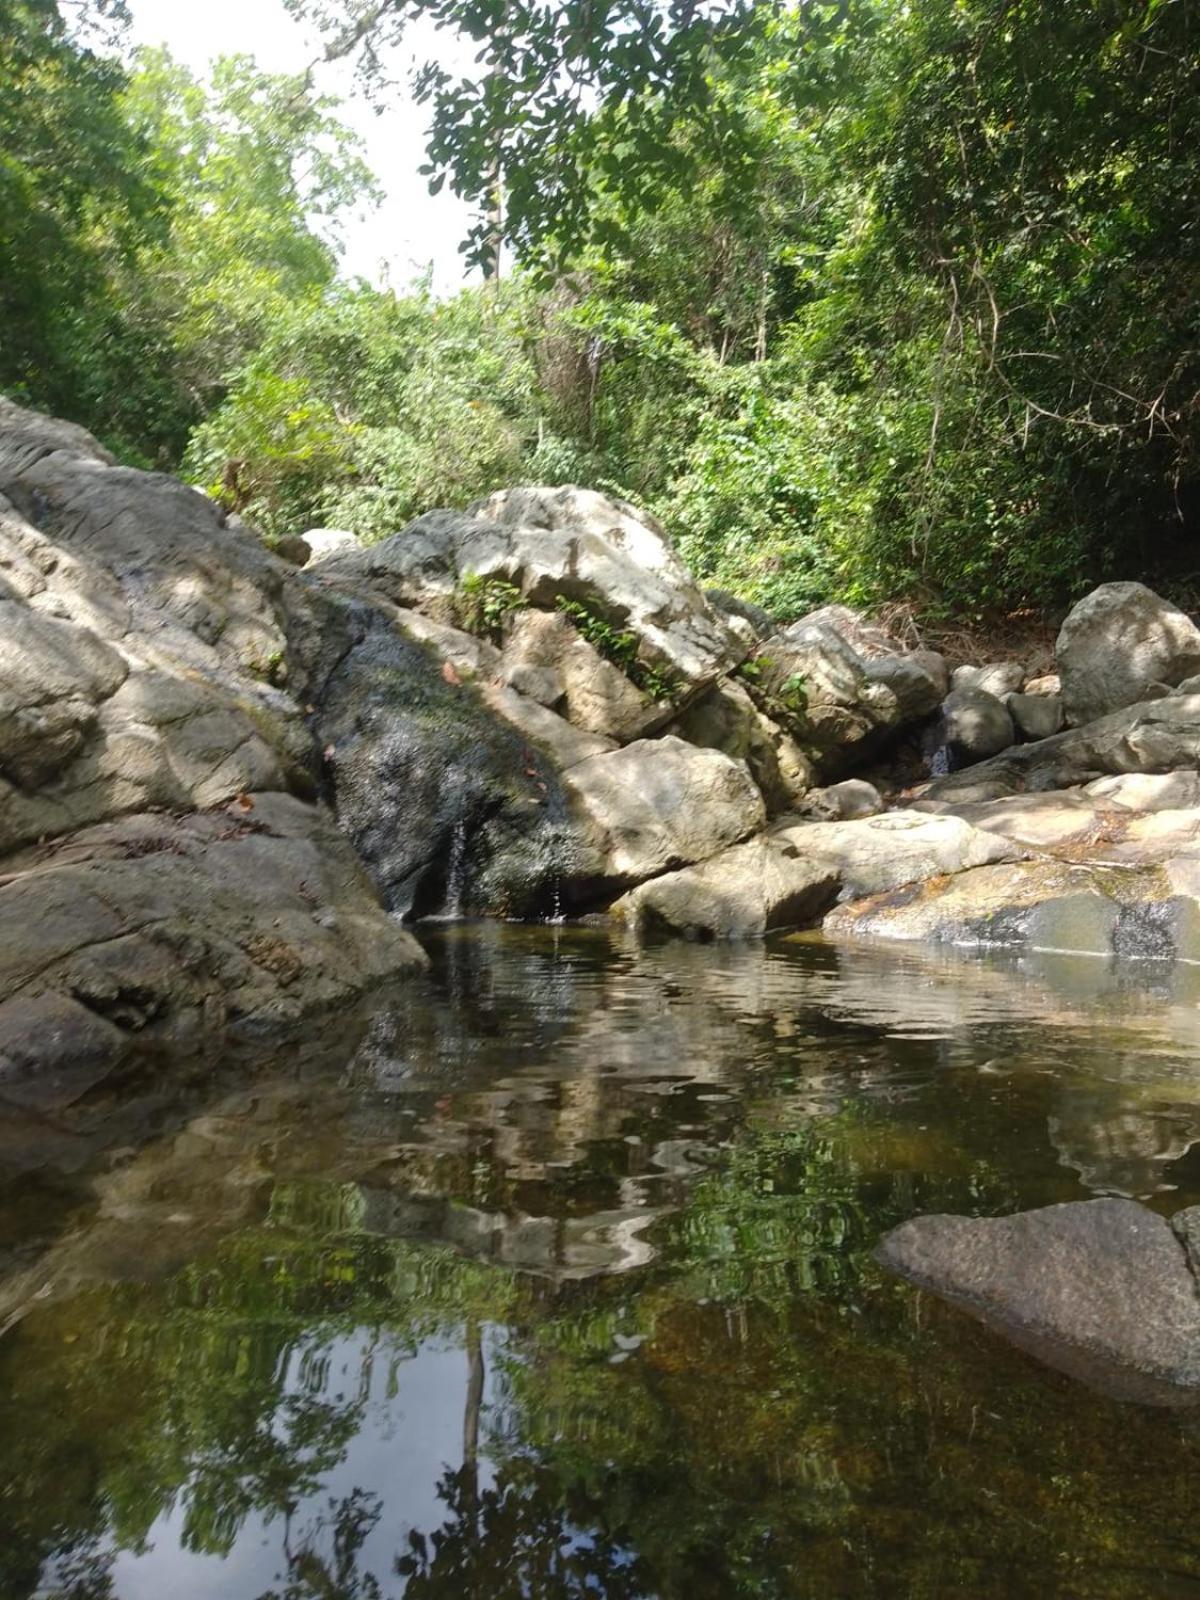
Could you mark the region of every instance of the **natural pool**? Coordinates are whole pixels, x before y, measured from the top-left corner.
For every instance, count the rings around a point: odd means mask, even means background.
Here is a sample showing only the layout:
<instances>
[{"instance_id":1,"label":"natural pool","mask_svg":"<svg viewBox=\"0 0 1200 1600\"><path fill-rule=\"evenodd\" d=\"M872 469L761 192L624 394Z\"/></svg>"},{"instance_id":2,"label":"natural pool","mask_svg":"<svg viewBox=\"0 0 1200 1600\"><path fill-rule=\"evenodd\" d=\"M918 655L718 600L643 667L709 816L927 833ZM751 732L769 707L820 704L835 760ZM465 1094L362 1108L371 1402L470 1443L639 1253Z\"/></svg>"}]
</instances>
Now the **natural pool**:
<instances>
[{"instance_id":1,"label":"natural pool","mask_svg":"<svg viewBox=\"0 0 1200 1600\"><path fill-rule=\"evenodd\" d=\"M85 1600L505 1600L509 1597L1179 1596L1200 1594L1200 1415L1121 1406L1037 1365L967 1318L879 1272L869 1254L883 1230L922 1210L988 1213L1104 1193L1136 1194L1167 1211L1200 1199L1200 977L1047 956L1006 963L940 953L779 941L765 949L669 945L638 952L599 929L448 926L430 931L431 977L323 1027L250 1076L241 1061L195 1063L125 1098L0 1128L0 1596Z\"/></svg>"}]
</instances>

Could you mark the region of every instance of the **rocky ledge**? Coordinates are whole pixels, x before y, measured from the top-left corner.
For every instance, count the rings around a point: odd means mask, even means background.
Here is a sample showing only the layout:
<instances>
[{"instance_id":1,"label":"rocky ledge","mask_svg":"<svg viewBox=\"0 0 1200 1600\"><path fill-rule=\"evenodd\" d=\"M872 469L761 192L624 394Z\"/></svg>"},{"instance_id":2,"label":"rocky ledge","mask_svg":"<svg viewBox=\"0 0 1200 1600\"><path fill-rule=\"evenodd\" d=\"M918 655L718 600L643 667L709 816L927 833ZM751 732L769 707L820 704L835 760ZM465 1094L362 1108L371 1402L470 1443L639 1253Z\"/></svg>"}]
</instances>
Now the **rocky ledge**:
<instances>
[{"instance_id":1,"label":"rocky ledge","mask_svg":"<svg viewBox=\"0 0 1200 1600\"><path fill-rule=\"evenodd\" d=\"M405 925L432 914L531 917L610 913L638 936L743 937L822 924L830 934L1020 944L1193 959L1200 862L1200 629L1141 585L1108 585L1079 604L1062 629L1055 678L1007 661L956 670L840 605L781 626L732 595L702 592L655 523L629 505L577 487L509 489L462 511L436 510L370 548L330 529L277 553L207 497L167 477L120 467L82 430L0 401L0 950L0 1098L51 1105L79 1095L147 1045L276 1031L425 960ZM854 774L892 770L903 745L939 776L904 793Z\"/></svg>"}]
</instances>

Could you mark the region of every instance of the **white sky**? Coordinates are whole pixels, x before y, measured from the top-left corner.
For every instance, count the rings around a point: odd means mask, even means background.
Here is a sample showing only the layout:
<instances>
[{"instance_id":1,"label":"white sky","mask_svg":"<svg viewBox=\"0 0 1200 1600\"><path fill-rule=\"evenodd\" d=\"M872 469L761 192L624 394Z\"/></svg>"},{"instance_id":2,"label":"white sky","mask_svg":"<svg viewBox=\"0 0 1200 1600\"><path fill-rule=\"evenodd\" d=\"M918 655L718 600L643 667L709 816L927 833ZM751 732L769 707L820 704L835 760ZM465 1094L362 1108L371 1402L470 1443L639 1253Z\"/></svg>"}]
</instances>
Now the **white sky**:
<instances>
[{"instance_id":1,"label":"white sky","mask_svg":"<svg viewBox=\"0 0 1200 1600\"><path fill-rule=\"evenodd\" d=\"M450 294L466 280L457 247L470 225L470 210L446 191L432 198L417 170L424 160L425 108L415 106L398 91L383 116L367 103L348 65L320 65L316 76L319 89L344 101L338 115L366 140L365 158L387 193L385 203L372 214L343 221L343 274L402 289L432 263L436 291ZM281 0L131 0L135 44L166 45L177 60L204 75L212 58L225 54L251 54L265 72L301 72L320 55L320 46L289 16ZM414 29L406 54L436 55L448 65L466 71L472 59L468 48L459 50L453 40L430 29Z\"/></svg>"}]
</instances>

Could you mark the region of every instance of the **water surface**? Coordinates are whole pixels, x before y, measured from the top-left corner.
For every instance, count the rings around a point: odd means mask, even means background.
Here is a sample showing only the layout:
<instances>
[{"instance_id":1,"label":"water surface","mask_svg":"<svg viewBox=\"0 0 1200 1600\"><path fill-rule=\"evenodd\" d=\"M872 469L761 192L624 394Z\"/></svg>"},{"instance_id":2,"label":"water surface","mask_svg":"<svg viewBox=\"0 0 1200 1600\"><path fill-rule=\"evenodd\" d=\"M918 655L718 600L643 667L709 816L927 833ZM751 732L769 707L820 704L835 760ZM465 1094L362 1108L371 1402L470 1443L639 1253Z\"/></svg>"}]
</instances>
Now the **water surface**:
<instances>
[{"instance_id":1,"label":"water surface","mask_svg":"<svg viewBox=\"0 0 1200 1600\"><path fill-rule=\"evenodd\" d=\"M428 934L432 975L317 1029L267 1063L209 1060L45 1121L0 1121L0 1587L4 1600L496 1600L570 1597L1131 1596L1200 1594L1200 1426L1191 1414L1121 1406L1035 1364L972 1321L880 1273L869 1254L887 1227L929 1209L986 1214L1099 1194L1132 1194L1167 1212L1200 1199L1200 976L1062 957L1012 962L782 940L764 949L667 945L638 953L600 929L445 926Z\"/></svg>"}]
</instances>

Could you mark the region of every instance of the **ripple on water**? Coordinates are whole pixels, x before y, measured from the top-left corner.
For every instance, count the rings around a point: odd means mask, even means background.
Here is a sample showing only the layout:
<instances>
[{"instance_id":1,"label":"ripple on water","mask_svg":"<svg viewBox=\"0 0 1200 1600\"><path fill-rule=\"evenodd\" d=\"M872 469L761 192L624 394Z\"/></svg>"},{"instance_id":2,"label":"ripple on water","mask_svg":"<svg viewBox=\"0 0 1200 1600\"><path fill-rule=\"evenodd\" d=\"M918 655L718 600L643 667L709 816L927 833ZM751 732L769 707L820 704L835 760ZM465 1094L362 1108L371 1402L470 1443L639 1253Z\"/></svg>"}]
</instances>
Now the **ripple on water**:
<instances>
[{"instance_id":1,"label":"ripple on water","mask_svg":"<svg viewBox=\"0 0 1200 1600\"><path fill-rule=\"evenodd\" d=\"M1200 1585L1196 1433L1188 1422L1103 1401L997 1342L980 1327L877 1274L870 1253L883 1230L922 1210L990 1212L1101 1193L1138 1194L1170 1211L1200 1197L1197 1011L1173 977L1058 957L976 958L951 950L835 949L807 940L723 949L674 943L638 951L600 927L498 927L446 922L429 931L432 973L246 1072L227 1062L125 1107L81 1108L53 1127L13 1123L0 1150L0 1401L0 1594L81 1600L445 1597L662 1597L1084 1594L1140 1597Z\"/></svg>"}]
</instances>

